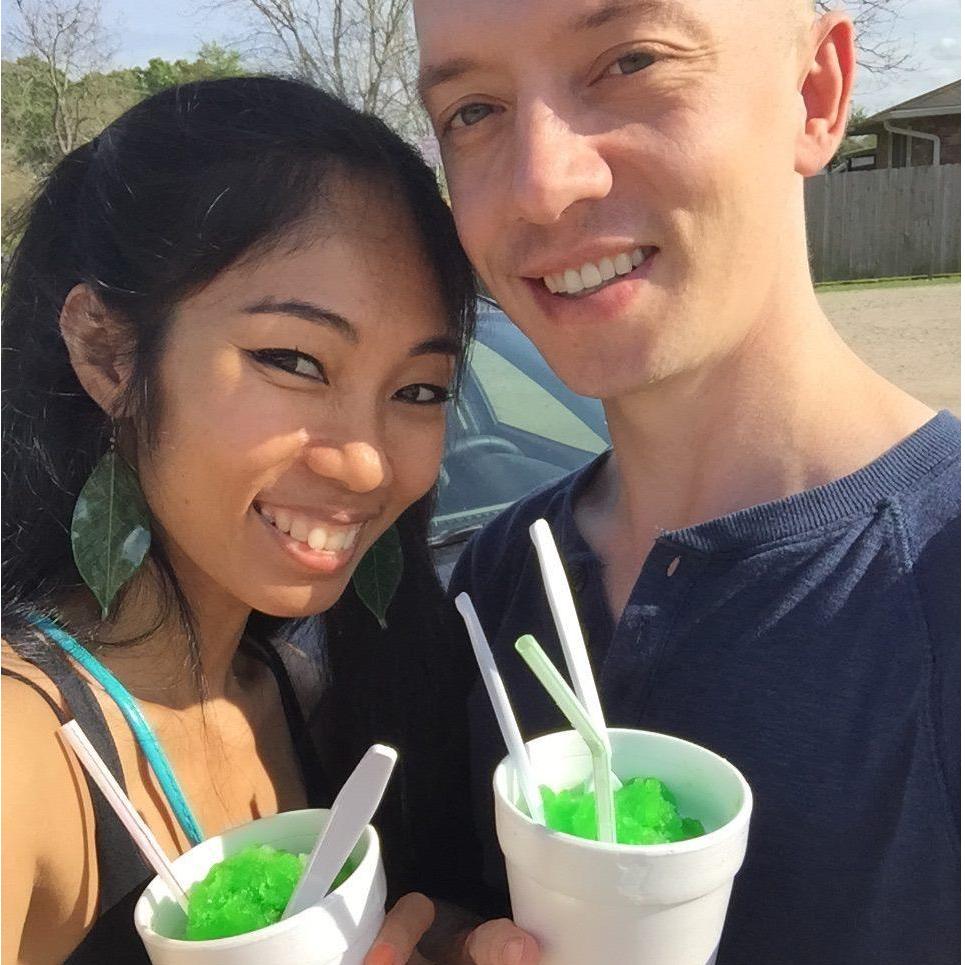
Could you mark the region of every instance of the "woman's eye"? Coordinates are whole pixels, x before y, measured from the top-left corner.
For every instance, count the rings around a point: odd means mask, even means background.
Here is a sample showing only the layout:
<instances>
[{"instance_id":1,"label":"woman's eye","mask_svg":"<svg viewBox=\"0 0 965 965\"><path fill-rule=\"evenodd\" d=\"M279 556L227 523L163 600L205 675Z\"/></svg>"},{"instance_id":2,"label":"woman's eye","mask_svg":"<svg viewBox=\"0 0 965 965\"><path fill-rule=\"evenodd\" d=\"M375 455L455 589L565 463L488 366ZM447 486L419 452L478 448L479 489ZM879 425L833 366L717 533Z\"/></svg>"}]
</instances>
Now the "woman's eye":
<instances>
[{"instance_id":1,"label":"woman's eye","mask_svg":"<svg viewBox=\"0 0 965 965\"><path fill-rule=\"evenodd\" d=\"M636 51L620 58L611 65L606 72L609 75L627 75L635 73L649 66L654 63L656 58L650 54L640 51Z\"/></svg>"},{"instance_id":2,"label":"woman's eye","mask_svg":"<svg viewBox=\"0 0 965 965\"><path fill-rule=\"evenodd\" d=\"M473 126L494 111L491 105L479 103L473 103L465 106L456 111L446 126L450 129Z\"/></svg>"},{"instance_id":3,"label":"woman's eye","mask_svg":"<svg viewBox=\"0 0 965 965\"><path fill-rule=\"evenodd\" d=\"M297 351L285 349L265 349L251 353L255 359L263 364L303 377L322 382L326 381L321 365L313 357Z\"/></svg>"},{"instance_id":4,"label":"woman's eye","mask_svg":"<svg viewBox=\"0 0 965 965\"><path fill-rule=\"evenodd\" d=\"M439 404L449 401L452 397L452 391L445 387L429 384L421 383L407 386L401 389L395 394L396 398L409 403L423 405Z\"/></svg>"}]
</instances>

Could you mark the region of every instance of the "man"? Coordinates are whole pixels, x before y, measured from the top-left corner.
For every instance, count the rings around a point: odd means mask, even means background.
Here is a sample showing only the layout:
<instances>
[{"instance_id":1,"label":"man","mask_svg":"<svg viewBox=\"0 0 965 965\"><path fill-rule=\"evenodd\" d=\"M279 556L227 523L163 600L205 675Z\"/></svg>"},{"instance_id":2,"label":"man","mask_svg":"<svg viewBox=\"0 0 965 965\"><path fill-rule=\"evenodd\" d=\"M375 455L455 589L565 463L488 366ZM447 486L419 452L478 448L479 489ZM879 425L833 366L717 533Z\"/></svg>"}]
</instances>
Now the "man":
<instances>
[{"instance_id":1,"label":"man","mask_svg":"<svg viewBox=\"0 0 965 965\"><path fill-rule=\"evenodd\" d=\"M719 952L719 965L958 962L958 609L960 425L949 413L936 414L870 370L836 335L814 297L807 259L802 180L822 172L845 132L855 61L852 23L841 13L817 17L803 0L415 0L425 103L437 131L461 239L486 285L571 389L603 399L614 448L585 469L512 507L472 541L454 575L451 591L468 591L479 612L527 735L565 726L511 650L517 636L531 631L563 665L527 531L533 519L548 518L571 576L608 722L684 736L727 757L744 773L756 794L748 854L737 879ZM493 838L489 778L504 749L482 691L470 699L478 825L488 844L488 876L501 888L501 857Z\"/></svg>"}]
</instances>

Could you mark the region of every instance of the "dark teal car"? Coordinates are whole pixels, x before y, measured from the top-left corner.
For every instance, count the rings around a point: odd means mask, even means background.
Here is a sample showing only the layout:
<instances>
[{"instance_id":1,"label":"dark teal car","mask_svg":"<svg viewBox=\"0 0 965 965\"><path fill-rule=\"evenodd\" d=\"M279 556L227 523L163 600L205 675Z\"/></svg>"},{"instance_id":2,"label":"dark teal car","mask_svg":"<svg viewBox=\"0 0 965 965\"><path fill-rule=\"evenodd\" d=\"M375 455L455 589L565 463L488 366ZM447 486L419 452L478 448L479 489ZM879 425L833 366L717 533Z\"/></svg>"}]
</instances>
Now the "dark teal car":
<instances>
[{"instance_id":1,"label":"dark teal car","mask_svg":"<svg viewBox=\"0 0 965 965\"><path fill-rule=\"evenodd\" d=\"M507 506L534 490L578 468L611 445L601 402L574 394L558 379L529 340L491 300L480 297L476 338L460 396L449 411L445 454L439 482L438 500L430 534L439 575L445 584L468 536Z\"/></svg>"}]
</instances>

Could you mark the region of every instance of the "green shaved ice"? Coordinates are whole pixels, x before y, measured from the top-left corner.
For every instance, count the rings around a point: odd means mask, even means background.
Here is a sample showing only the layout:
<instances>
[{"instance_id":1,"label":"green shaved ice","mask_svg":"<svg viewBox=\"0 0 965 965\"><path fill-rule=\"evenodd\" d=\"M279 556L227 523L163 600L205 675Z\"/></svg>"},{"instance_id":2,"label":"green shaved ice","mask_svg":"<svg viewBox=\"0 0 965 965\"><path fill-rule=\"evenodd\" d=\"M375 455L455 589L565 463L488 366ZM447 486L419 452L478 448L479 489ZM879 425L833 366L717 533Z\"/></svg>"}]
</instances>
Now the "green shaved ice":
<instances>
[{"instance_id":1,"label":"green shaved ice","mask_svg":"<svg viewBox=\"0 0 965 965\"><path fill-rule=\"evenodd\" d=\"M659 844L684 840L702 835L706 832L700 821L680 816L675 796L663 782L653 777L633 778L614 794L617 842L621 844ZM540 788L547 825L552 829L591 840L597 840L595 796L592 791L585 791L582 784L556 792L545 786Z\"/></svg>"},{"instance_id":2,"label":"green shaved ice","mask_svg":"<svg viewBox=\"0 0 965 965\"><path fill-rule=\"evenodd\" d=\"M206 877L189 889L188 916L186 934L187 940L209 940L239 935L271 925L279 921L303 872L308 855L296 855L264 845L249 845L238 853L212 866ZM333 890L347 879L353 869L348 861L332 885Z\"/></svg>"}]
</instances>

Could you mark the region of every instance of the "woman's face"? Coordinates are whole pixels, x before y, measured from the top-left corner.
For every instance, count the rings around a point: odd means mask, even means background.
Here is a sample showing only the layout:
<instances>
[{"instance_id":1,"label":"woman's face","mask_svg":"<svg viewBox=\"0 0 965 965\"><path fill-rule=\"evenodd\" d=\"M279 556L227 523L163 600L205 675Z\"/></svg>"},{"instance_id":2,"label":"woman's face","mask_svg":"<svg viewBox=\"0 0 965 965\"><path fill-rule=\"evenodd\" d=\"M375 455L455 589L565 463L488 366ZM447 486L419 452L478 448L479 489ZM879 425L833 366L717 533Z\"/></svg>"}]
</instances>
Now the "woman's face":
<instances>
[{"instance_id":1,"label":"woman's face","mask_svg":"<svg viewBox=\"0 0 965 965\"><path fill-rule=\"evenodd\" d=\"M156 448L138 452L139 475L159 533L191 599L239 603L278 616L298 616L324 611L339 598L361 556L405 509L429 490L437 477L444 436L444 405L453 373L454 349L434 271L422 251L411 217L384 192L338 189L350 197L322 216L313 241L286 246L225 271L204 289L181 303L173 320L160 366L162 407Z\"/></svg>"}]
</instances>

